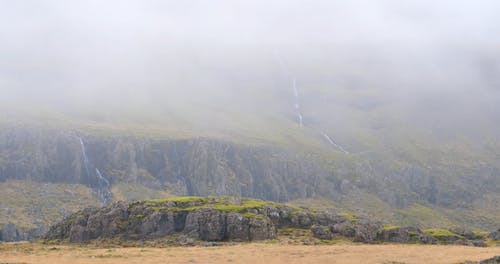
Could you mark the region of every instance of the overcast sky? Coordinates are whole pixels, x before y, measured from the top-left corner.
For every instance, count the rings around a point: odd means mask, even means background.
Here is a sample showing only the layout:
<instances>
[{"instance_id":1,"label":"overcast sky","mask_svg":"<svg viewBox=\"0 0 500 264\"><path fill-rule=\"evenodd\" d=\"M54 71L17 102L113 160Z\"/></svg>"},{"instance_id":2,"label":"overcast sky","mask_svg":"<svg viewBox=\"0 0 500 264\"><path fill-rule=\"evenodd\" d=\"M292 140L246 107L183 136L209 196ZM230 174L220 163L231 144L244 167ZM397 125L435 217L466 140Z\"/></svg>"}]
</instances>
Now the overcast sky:
<instances>
[{"instance_id":1,"label":"overcast sky","mask_svg":"<svg viewBox=\"0 0 500 264\"><path fill-rule=\"evenodd\" d=\"M315 0L260 0L244 1L236 0L128 1L0 0L0 101L16 104L42 104L66 108L89 107L106 104L169 108L184 103L226 103L232 107L242 107L261 102L260 109L282 108L289 103L280 96L291 78L296 78L302 91L315 88L334 92L338 89L367 90L369 95L402 108L410 108L409 112L440 106L450 107L452 114L458 116L455 109L468 109L476 114L498 115L500 99L500 2L495 0L411 0L405 1Z\"/></svg>"}]
</instances>

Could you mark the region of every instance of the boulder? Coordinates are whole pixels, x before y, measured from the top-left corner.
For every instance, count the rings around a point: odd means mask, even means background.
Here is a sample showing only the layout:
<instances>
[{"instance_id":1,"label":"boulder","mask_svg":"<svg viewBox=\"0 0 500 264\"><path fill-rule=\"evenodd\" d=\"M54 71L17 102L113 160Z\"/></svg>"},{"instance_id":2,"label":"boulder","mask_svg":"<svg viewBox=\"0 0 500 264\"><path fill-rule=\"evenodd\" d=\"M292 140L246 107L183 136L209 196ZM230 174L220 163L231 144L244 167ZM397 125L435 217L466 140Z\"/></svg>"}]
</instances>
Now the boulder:
<instances>
[{"instance_id":1,"label":"boulder","mask_svg":"<svg viewBox=\"0 0 500 264\"><path fill-rule=\"evenodd\" d=\"M491 258L479 261L467 261L463 264L500 264L500 256L496 256Z\"/></svg>"},{"instance_id":2,"label":"boulder","mask_svg":"<svg viewBox=\"0 0 500 264\"><path fill-rule=\"evenodd\" d=\"M346 221L344 222L338 223L331 226L330 227L331 232L334 234L339 234L346 237L354 237L356 234L355 226L354 223Z\"/></svg>"},{"instance_id":3,"label":"boulder","mask_svg":"<svg viewBox=\"0 0 500 264\"><path fill-rule=\"evenodd\" d=\"M259 240L272 239L276 238L277 234L276 228L275 226L269 218L255 217L250 217L249 220L249 240Z\"/></svg>"},{"instance_id":4,"label":"boulder","mask_svg":"<svg viewBox=\"0 0 500 264\"><path fill-rule=\"evenodd\" d=\"M479 240L480 239L476 240L472 240L468 242L469 247L470 246L481 247L487 247L488 245L483 240Z\"/></svg>"},{"instance_id":5,"label":"boulder","mask_svg":"<svg viewBox=\"0 0 500 264\"><path fill-rule=\"evenodd\" d=\"M496 230L498 231L491 232L488 236L488 238L495 240L500 240L500 229Z\"/></svg>"},{"instance_id":6,"label":"boulder","mask_svg":"<svg viewBox=\"0 0 500 264\"><path fill-rule=\"evenodd\" d=\"M226 215L223 213L216 210L210 209L201 209L203 210L193 212L190 214L200 214L196 217L198 220L198 229L199 239L207 241L220 241L224 240L225 236L226 224Z\"/></svg>"},{"instance_id":7,"label":"boulder","mask_svg":"<svg viewBox=\"0 0 500 264\"><path fill-rule=\"evenodd\" d=\"M315 225L311 227L311 231L314 237L318 239L325 240L332 240L333 238L333 234L328 226Z\"/></svg>"},{"instance_id":8,"label":"boulder","mask_svg":"<svg viewBox=\"0 0 500 264\"><path fill-rule=\"evenodd\" d=\"M455 228L452 228L449 230L469 240L475 240L483 238L481 235L479 235L471 230L463 227L459 227Z\"/></svg>"},{"instance_id":9,"label":"boulder","mask_svg":"<svg viewBox=\"0 0 500 264\"><path fill-rule=\"evenodd\" d=\"M407 242L420 240L421 234L422 236L422 232L420 229L413 227L395 227L391 228L384 228L378 235L378 240L390 242L403 243L407 243Z\"/></svg>"},{"instance_id":10,"label":"boulder","mask_svg":"<svg viewBox=\"0 0 500 264\"><path fill-rule=\"evenodd\" d=\"M439 241L433 237L428 235L422 234L423 235L419 236L419 241L424 244L439 244Z\"/></svg>"},{"instance_id":11,"label":"boulder","mask_svg":"<svg viewBox=\"0 0 500 264\"><path fill-rule=\"evenodd\" d=\"M291 220L291 224L295 227L300 228L309 228L312 226L313 222L312 218L310 214L304 211L301 211L292 216Z\"/></svg>"},{"instance_id":12,"label":"boulder","mask_svg":"<svg viewBox=\"0 0 500 264\"><path fill-rule=\"evenodd\" d=\"M377 240L377 236L381 228L380 224L368 221L369 220L360 220L358 221L347 221L335 224L330 227L330 231L334 234L339 234L346 237L351 237L356 242L372 243Z\"/></svg>"},{"instance_id":13,"label":"boulder","mask_svg":"<svg viewBox=\"0 0 500 264\"><path fill-rule=\"evenodd\" d=\"M227 225L226 228L226 237L228 240L239 241L246 241L251 240L250 233L250 226L249 222L250 222L249 218L244 217L240 214L236 213L231 213L227 215L226 220Z\"/></svg>"},{"instance_id":14,"label":"boulder","mask_svg":"<svg viewBox=\"0 0 500 264\"><path fill-rule=\"evenodd\" d=\"M381 227L379 224L371 222L364 220L366 221L359 221L355 223L355 232L354 241L357 242L372 243L377 240L377 235Z\"/></svg>"},{"instance_id":15,"label":"boulder","mask_svg":"<svg viewBox=\"0 0 500 264\"><path fill-rule=\"evenodd\" d=\"M480 261L479 264L500 264L500 256L494 256L496 257L492 257L492 258Z\"/></svg>"}]
</instances>

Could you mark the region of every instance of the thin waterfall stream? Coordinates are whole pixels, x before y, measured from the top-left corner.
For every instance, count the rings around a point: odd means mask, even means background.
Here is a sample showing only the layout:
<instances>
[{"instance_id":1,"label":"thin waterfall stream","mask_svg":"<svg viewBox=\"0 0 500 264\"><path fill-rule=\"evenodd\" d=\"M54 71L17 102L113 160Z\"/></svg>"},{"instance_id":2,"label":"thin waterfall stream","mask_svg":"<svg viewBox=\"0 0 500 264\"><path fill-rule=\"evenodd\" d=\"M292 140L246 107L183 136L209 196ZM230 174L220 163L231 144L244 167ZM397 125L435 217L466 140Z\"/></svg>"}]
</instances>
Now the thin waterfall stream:
<instances>
[{"instance_id":1,"label":"thin waterfall stream","mask_svg":"<svg viewBox=\"0 0 500 264\"><path fill-rule=\"evenodd\" d=\"M339 150L345 154L349 154L349 152L345 150L342 146L338 144L324 132L321 132L321 133L323 136L331 145Z\"/></svg>"},{"instance_id":2,"label":"thin waterfall stream","mask_svg":"<svg viewBox=\"0 0 500 264\"><path fill-rule=\"evenodd\" d=\"M110 189L111 185L109 180L104 177L100 170L92 165L89 160L84 142L82 138L79 138L85 168L87 175L88 179L95 179L97 182L97 186L93 186L94 190L98 196L102 204L105 205L111 200L112 196ZM96 170L91 170L92 167Z\"/></svg>"},{"instance_id":3,"label":"thin waterfall stream","mask_svg":"<svg viewBox=\"0 0 500 264\"><path fill-rule=\"evenodd\" d=\"M297 117L297 122L300 128L304 128L304 117L301 110L300 97L299 90L297 86L297 81L295 77L291 77L294 96L294 107ZM343 147L332 139L329 135L322 131L321 132L320 132L322 136L328 143L330 145L337 149L345 154L349 154L349 152ZM281 69L285 76L290 80L290 73L286 65L281 57L277 56L278 61Z\"/></svg>"},{"instance_id":4,"label":"thin waterfall stream","mask_svg":"<svg viewBox=\"0 0 500 264\"><path fill-rule=\"evenodd\" d=\"M295 100L295 108L298 118L298 123L300 127L303 127L303 116L301 112L300 105L300 100L299 93L298 89L296 85L296 79L294 78L293 77L292 84L294 92Z\"/></svg>"}]
</instances>

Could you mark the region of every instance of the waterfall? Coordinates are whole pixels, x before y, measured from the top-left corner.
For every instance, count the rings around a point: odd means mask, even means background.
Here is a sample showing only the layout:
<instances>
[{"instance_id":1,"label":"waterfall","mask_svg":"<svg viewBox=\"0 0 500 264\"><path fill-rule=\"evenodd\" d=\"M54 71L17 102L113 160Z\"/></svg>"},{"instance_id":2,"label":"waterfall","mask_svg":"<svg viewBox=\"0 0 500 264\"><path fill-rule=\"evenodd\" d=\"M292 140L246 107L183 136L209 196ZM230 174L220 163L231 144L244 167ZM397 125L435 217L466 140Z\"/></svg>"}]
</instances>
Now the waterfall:
<instances>
[{"instance_id":1,"label":"waterfall","mask_svg":"<svg viewBox=\"0 0 500 264\"><path fill-rule=\"evenodd\" d=\"M324 132L321 132L321 133L326 140L334 147L346 154L350 153L346 151L342 146L338 144Z\"/></svg>"},{"instance_id":2,"label":"waterfall","mask_svg":"<svg viewBox=\"0 0 500 264\"><path fill-rule=\"evenodd\" d=\"M298 89L296 85L296 80L294 76L292 79L292 86L294 94L295 101L294 103L294 107L296 112L297 118L297 122L302 129L303 125L303 116L300 110L300 100L299 93ZM290 77L290 72L286 65L281 57L275 54L275 56L278 61L281 70L288 80Z\"/></svg>"},{"instance_id":3,"label":"waterfall","mask_svg":"<svg viewBox=\"0 0 500 264\"><path fill-rule=\"evenodd\" d=\"M111 185L108 179L105 178L99 170L99 169L93 166L89 161L86 150L85 145L82 139L83 138L79 138L83 159L84 164L88 179L96 178L97 182L97 186L93 189L97 194L102 204L105 205L111 200L112 196L110 189ZM94 168L95 172L90 169L90 168Z\"/></svg>"},{"instance_id":4,"label":"waterfall","mask_svg":"<svg viewBox=\"0 0 500 264\"><path fill-rule=\"evenodd\" d=\"M299 126L302 127L303 127L303 116L300 110L299 93L296 84L296 79L294 78L293 77L292 84L294 92L295 100L295 109L297 113Z\"/></svg>"},{"instance_id":5,"label":"waterfall","mask_svg":"<svg viewBox=\"0 0 500 264\"><path fill-rule=\"evenodd\" d=\"M87 174L87 175L90 179L89 161L88 158L86 154L85 146L82 139L80 137L79 139L81 147L82 154L84 162L84 164Z\"/></svg>"},{"instance_id":6,"label":"waterfall","mask_svg":"<svg viewBox=\"0 0 500 264\"><path fill-rule=\"evenodd\" d=\"M292 80L292 85L294 96L294 107L297 117L297 121L299 125L301 128L304 126L303 122L304 118L301 111L300 98L299 90L298 90L295 77L293 77ZM345 150L342 146L338 144L329 136L324 132L321 131L321 134L326 140L330 145L339 150L345 154L349 154L349 152ZM280 56L275 55L279 63L279 65L283 73L286 77L288 80L290 77L290 72L287 67L283 60Z\"/></svg>"},{"instance_id":7,"label":"waterfall","mask_svg":"<svg viewBox=\"0 0 500 264\"><path fill-rule=\"evenodd\" d=\"M112 196L111 192L109 191L110 189L110 183L107 179L103 177L100 171L96 167L96 174L98 177L98 188L97 192L101 201L105 206Z\"/></svg>"}]
</instances>

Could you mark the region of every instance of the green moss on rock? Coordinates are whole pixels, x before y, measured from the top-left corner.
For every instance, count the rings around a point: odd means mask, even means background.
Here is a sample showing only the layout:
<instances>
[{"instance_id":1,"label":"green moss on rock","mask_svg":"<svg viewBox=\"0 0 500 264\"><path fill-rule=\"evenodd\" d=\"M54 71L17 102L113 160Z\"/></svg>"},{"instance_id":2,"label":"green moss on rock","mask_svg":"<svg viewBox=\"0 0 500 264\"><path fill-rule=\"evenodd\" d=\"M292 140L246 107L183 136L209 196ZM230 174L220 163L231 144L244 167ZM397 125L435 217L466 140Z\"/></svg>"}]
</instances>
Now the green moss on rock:
<instances>
[{"instance_id":1,"label":"green moss on rock","mask_svg":"<svg viewBox=\"0 0 500 264\"><path fill-rule=\"evenodd\" d=\"M400 227L401 226L391 225L384 225L383 228L383 230L387 231L394 230Z\"/></svg>"},{"instance_id":2,"label":"green moss on rock","mask_svg":"<svg viewBox=\"0 0 500 264\"><path fill-rule=\"evenodd\" d=\"M449 230L443 229L439 229L435 228L433 229L427 229L423 230L423 233L439 240L442 241L452 237L463 238L462 236L455 233Z\"/></svg>"},{"instance_id":3,"label":"green moss on rock","mask_svg":"<svg viewBox=\"0 0 500 264\"><path fill-rule=\"evenodd\" d=\"M360 220L354 215L350 213L346 212L340 214L345 217L351 221L354 222L356 222Z\"/></svg>"}]
</instances>

